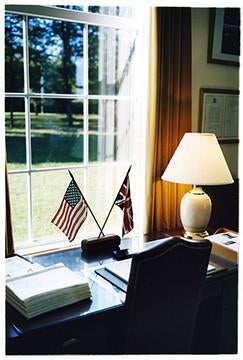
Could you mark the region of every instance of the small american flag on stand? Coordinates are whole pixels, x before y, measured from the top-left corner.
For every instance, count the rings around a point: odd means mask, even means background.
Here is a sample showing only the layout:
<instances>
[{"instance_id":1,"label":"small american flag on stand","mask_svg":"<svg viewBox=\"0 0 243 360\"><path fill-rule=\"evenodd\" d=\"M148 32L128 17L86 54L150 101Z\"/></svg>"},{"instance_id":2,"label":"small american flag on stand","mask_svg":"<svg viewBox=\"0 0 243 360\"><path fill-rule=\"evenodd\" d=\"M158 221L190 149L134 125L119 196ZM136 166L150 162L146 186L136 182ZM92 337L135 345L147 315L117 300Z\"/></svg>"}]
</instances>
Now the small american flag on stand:
<instances>
[{"instance_id":1,"label":"small american flag on stand","mask_svg":"<svg viewBox=\"0 0 243 360\"><path fill-rule=\"evenodd\" d=\"M120 208L123 212L123 219L122 236L123 236L132 230L134 226L133 221L133 214L132 203L130 195L130 183L129 176L128 173L123 183L115 200L115 204L120 207Z\"/></svg>"},{"instance_id":2,"label":"small american flag on stand","mask_svg":"<svg viewBox=\"0 0 243 360\"><path fill-rule=\"evenodd\" d=\"M87 205L85 201L79 188L74 180L72 179L66 191L63 199L59 208L51 222L57 226L68 238L70 242L74 240L76 236L79 229L85 220L88 214Z\"/></svg>"}]
</instances>

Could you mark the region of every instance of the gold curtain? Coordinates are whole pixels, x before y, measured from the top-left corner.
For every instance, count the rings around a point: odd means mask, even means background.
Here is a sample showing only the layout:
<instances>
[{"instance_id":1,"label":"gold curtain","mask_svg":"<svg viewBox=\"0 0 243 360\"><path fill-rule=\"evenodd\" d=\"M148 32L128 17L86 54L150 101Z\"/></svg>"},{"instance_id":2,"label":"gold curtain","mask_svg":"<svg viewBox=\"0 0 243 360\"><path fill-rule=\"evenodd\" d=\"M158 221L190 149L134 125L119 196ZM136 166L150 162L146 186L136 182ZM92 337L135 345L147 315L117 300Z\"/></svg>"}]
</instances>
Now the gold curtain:
<instances>
[{"instance_id":1,"label":"gold curtain","mask_svg":"<svg viewBox=\"0 0 243 360\"><path fill-rule=\"evenodd\" d=\"M191 187L167 182L161 180L161 176L174 152L184 133L191 131L191 13L189 8L177 8L160 7L151 9L150 50L150 62L148 111L147 142L147 150L146 193L146 211L145 232L158 231L164 229L173 229L181 227L180 216L180 202L183 195Z\"/></svg>"},{"instance_id":2,"label":"gold curtain","mask_svg":"<svg viewBox=\"0 0 243 360\"><path fill-rule=\"evenodd\" d=\"M5 162L5 256L7 256L14 253L14 247L12 229L11 216L10 203L9 186L8 181L7 166Z\"/></svg>"}]
</instances>

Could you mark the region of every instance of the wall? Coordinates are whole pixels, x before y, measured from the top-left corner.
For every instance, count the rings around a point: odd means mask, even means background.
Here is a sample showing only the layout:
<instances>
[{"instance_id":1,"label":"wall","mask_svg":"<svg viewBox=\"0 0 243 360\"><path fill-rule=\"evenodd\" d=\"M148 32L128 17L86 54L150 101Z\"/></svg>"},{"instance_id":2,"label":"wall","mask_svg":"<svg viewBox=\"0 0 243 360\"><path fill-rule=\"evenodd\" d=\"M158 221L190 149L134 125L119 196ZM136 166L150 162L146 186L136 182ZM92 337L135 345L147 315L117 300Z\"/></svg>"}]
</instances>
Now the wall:
<instances>
[{"instance_id":1,"label":"wall","mask_svg":"<svg viewBox=\"0 0 243 360\"><path fill-rule=\"evenodd\" d=\"M212 88L235 89L239 89L239 67L226 65L207 63L208 36L209 22L209 9L205 8L193 8L192 11L192 131L198 131L198 120L199 98L199 91L200 87ZM233 177L238 178L238 144L220 144Z\"/></svg>"}]
</instances>

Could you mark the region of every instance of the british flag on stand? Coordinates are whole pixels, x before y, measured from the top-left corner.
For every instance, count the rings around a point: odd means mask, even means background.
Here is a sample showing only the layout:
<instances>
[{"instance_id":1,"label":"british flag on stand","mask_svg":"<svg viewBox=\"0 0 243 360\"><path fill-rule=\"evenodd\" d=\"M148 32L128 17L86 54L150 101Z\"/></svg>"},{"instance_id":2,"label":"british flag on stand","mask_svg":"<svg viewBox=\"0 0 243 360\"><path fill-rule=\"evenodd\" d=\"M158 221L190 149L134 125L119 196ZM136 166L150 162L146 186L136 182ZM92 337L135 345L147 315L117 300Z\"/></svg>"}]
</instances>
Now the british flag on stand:
<instances>
[{"instance_id":1,"label":"british flag on stand","mask_svg":"<svg viewBox=\"0 0 243 360\"><path fill-rule=\"evenodd\" d=\"M123 236L132 230L134 226L133 221L133 214L132 203L130 193L130 184L129 175L127 175L115 200L115 204L120 207L120 208L123 212L123 219L122 236Z\"/></svg>"},{"instance_id":2,"label":"british flag on stand","mask_svg":"<svg viewBox=\"0 0 243 360\"><path fill-rule=\"evenodd\" d=\"M66 191L63 199L59 208L51 222L57 226L68 238L70 242L74 240L76 236L79 229L85 220L87 216L88 212L88 208L86 203L78 186L74 180L71 181Z\"/></svg>"}]
</instances>

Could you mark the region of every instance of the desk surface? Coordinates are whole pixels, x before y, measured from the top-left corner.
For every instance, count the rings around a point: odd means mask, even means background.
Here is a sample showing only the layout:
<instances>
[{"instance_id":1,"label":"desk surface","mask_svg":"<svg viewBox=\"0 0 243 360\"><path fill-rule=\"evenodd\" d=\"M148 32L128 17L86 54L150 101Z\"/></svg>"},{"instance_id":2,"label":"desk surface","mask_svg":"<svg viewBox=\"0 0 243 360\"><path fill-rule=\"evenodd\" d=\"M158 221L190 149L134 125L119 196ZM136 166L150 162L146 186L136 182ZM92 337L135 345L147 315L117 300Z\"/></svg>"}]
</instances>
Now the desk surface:
<instances>
[{"instance_id":1,"label":"desk surface","mask_svg":"<svg viewBox=\"0 0 243 360\"><path fill-rule=\"evenodd\" d=\"M50 312L29 320L27 320L8 304L6 314L7 321L6 334L8 339L15 338L32 331L60 324L67 323L76 319L95 316L96 314L122 306L125 300L125 293L106 281L98 275L94 273L94 270L101 267L106 263L114 261L110 253L104 253L99 255L89 256L85 256L79 247L63 250L27 257L32 261L40 264L44 266L49 266L61 262L72 270L78 272L82 271L88 276L92 294L92 300L88 299L70 306ZM160 233L145 236L122 240L121 247L130 249L134 252L140 251L145 248L152 243L147 241L154 239L162 239L169 236L162 233ZM216 278L224 276L228 273L236 271L237 267L235 264L226 261L214 255L211 255L210 261L217 269L208 275L206 281L208 283Z\"/></svg>"}]
</instances>

